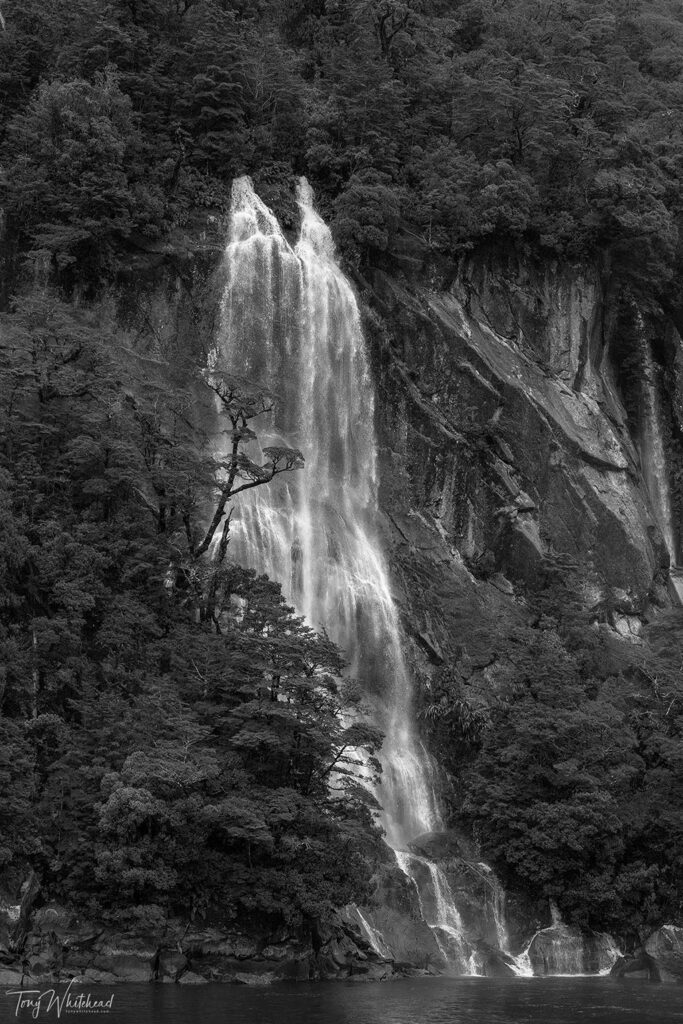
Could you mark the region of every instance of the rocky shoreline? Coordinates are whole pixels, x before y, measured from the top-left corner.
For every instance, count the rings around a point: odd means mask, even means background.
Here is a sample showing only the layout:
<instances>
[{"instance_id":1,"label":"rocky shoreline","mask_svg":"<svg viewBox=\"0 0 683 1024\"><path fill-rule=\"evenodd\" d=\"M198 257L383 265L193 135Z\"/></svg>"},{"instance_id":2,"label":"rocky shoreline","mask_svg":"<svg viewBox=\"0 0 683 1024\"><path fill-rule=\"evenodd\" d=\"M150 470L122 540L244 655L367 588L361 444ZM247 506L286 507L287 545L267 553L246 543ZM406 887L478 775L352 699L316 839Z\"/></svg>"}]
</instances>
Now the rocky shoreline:
<instances>
[{"instance_id":1,"label":"rocky shoreline","mask_svg":"<svg viewBox=\"0 0 683 1024\"><path fill-rule=\"evenodd\" d=\"M220 927L196 927L180 920L168 921L162 933L122 933L97 925L56 904L46 904L23 921L19 907L0 910L0 986L30 987L36 984L77 982L94 984L153 983L205 984L211 981L263 986L274 982L345 979L378 981L400 976L437 973L380 956L362 934L350 910L339 913L326 926L316 921L308 936L295 936L282 931L258 941Z\"/></svg>"},{"instance_id":2,"label":"rocky shoreline","mask_svg":"<svg viewBox=\"0 0 683 1024\"><path fill-rule=\"evenodd\" d=\"M178 919L167 922L162 932L122 933L90 922L57 903L49 903L28 914L19 906L0 909L0 986L7 988L28 988L36 985L75 982L80 984L167 983L198 985L214 982L263 986L276 982L297 982L333 980L384 981L401 978L442 974L432 963L421 967L379 954L364 935L356 908L345 908L324 924L316 920L306 935L295 936L283 930L258 941L220 927L198 927ZM612 978L680 983L683 979L683 928L665 924L650 935L637 952L619 957L609 973ZM553 929L541 931L545 953L532 956L534 972L539 977L561 972L547 953L559 943ZM508 975L513 971L491 970L491 976ZM596 964L586 963L589 972Z\"/></svg>"}]
</instances>

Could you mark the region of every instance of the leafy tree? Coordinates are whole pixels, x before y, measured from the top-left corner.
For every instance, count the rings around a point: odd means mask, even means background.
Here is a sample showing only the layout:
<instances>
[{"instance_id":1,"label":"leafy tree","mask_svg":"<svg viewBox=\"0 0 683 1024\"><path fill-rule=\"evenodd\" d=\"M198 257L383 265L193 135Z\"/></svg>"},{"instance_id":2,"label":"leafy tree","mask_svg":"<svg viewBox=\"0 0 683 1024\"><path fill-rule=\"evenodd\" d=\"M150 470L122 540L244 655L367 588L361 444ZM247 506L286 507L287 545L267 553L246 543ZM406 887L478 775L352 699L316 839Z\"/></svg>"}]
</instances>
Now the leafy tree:
<instances>
[{"instance_id":1,"label":"leafy tree","mask_svg":"<svg viewBox=\"0 0 683 1024\"><path fill-rule=\"evenodd\" d=\"M30 243L32 257L48 256L61 270L74 264L88 265L93 275L111 270L116 248L133 230L148 228L161 211L159 199L142 184L141 168L135 164L140 141L127 98L119 89L114 72L97 73L94 84L84 81L42 83L26 114L14 119L8 127L8 145L13 154L4 171L4 184L8 197L7 212Z\"/></svg>"},{"instance_id":2,"label":"leafy tree","mask_svg":"<svg viewBox=\"0 0 683 1024\"><path fill-rule=\"evenodd\" d=\"M568 919L580 925L611 930L634 941L665 918L675 917L681 909L678 848L681 823L676 780L681 747L679 705L682 621L678 611L647 628L644 646L627 648L592 626L578 587L581 573L563 560L548 560L543 588L528 596L536 613L535 625L511 634L500 650L494 695L477 692L478 724L474 735L471 730L472 696L468 702L470 714L463 719L463 690L456 677L444 675L443 693L431 718L442 750L451 748L460 778L456 819L473 830L508 886L533 899L554 899ZM451 737L447 742L439 731L449 725Z\"/></svg>"},{"instance_id":3,"label":"leafy tree","mask_svg":"<svg viewBox=\"0 0 683 1024\"><path fill-rule=\"evenodd\" d=\"M372 800L358 782L353 764L361 758L372 767L380 738L376 731L341 715L349 702L339 689L343 658L327 637L310 630L285 603L278 584L225 560L225 545L217 563L209 558L210 543L189 547L182 518L200 523L199 501L210 499L215 469L225 476L216 502L236 495L241 487L265 483L291 456L273 450L265 467L243 454L252 414L262 413L271 400L214 370L209 379L233 434L224 466L211 459L192 476L189 452L195 426L180 415L193 405L193 390L173 392L172 413L153 420L150 393L136 394L135 366L90 313L65 305L48 292L4 316L0 370L0 497L3 544L0 564L0 725L3 736L0 857L4 872L37 871L45 893L115 922L138 918L163 923L164 915L221 909L248 929L319 915L366 892L378 832L372 821ZM209 585L211 616L197 616L197 598L169 574L169 567L200 565ZM191 492L197 507L181 505Z\"/></svg>"}]
</instances>

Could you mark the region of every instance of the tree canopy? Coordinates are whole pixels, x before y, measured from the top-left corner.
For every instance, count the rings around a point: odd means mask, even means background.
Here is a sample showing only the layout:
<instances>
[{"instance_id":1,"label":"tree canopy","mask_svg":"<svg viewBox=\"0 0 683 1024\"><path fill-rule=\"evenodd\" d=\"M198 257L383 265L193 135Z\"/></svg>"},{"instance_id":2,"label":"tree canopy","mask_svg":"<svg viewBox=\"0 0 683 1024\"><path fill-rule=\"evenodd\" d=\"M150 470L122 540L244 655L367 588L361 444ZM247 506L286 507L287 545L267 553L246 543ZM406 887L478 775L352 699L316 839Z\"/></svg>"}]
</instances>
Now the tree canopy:
<instances>
[{"instance_id":1,"label":"tree canopy","mask_svg":"<svg viewBox=\"0 0 683 1024\"><path fill-rule=\"evenodd\" d=\"M294 224L293 179L306 173L348 266L401 268L394 255L408 251L430 281L448 275L463 254L489 244L597 266L620 292L652 307L676 303L682 263L683 8L671 0L4 0L0 48L0 184L3 196L3 295L34 279L31 297L6 306L0 329L0 868L10 873L33 864L51 893L101 914L202 911L214 899L240 920L300 918L364 895L371 867L362 850L377 839L368 798L351 769L357 757L376 769L377 734L340 713L351 697L338 689L342 656L325 635L310 630L284 601L278 585L229 560L230 507L242 492L300 468L306 453L278 447L253 455L253 419L269 410L273 396L214 367L202 375L191 367L180 385L136 371L91 300L115 285L131 254L184 229L196 208L225 212L232 178L248 172L286 229ZM575 596L553 580L528 598L537 613L534 623L501 641L499 689L476 700L452 665L438 674L422 717L444 764L462 785L450 814L473 831L509 886L556 901L579 923L639 928L681 912L680 619L652 624L642 647L617 658ZM227 453L217 457L196 410L199 393L209 396L228 438Z\"/></svg>"},{"instance_id":2,"label":"tree canopy","mask_svg":"<svg viewBox=\"0 0 683 1024\"><path fill-rule=\"evenodd\" d=\"M370 795L359 785L354 765L361 757L372 773L380 738L375 730L349 718L351 695L340 691L343 658L330 639L306 626L282 598L279 584L231 562L216 546L187 540L199 523L247 483L266 484L278 469L300 461L299 453L269 452L265 468L244 459L237 436L226 466L203 453L195 435L191 462L176 424L179 411L193 405L190 392L167 392L163 410L135 387L112 337L92 313L82 312L47 293L22 303L2 319L0 350L0 749L0 867L6 880L32 867L49 895L113 921L136 906L141 914L194 913L212 906L248 928L309 919L364 895L371 863L360 851L377 840ZM226 412L241 422L270 401L220 377Z\"/></svg>"},{"instance_id":3,"label":"tree canopy","mask_svg":"<svg viewBox=\"0 0 683 1024\"><path fill-rule=\"evenodd\" d=\"M674 0L567 0L561 4L535 0L333 0L223 0L110 2L7 0L5 33L0 34L0 150L8 220L24 252L48 254L68 284L113 271L131 237L159 234L184 222L193 205L225 206L231 177L251 172L264 199L288 221L293 175L307 173L349 261L376 262L407 238L433 266L491 240L546 252L566 259L594 261L631 291L663 302L680 274L678 234L682 169L683 15Z\"/></svg>"},{"instance_id":4,"label":"tree canopy","mask_svg":"<svg viewBox=\"0 0 683 1024\"><path fill-rule=\"evenodd\" d=\"M586 610L582 584L586 570L561 562L549 565L542 587L528 595L531 614L529 624L498 636L491 682L486 688L474 684L472 676L455 665L441 669L423 713L433 743L455 784L450 806L453 820L474 834L509 891L521 893L542 911L551 898L569 922L598 930L608 929L633 944L665 920L678 920L683 912L680 849L682 822L679 765L683 743L683 685L681 680L683 616L679 608L662 615L645 628L642 646L626 645L598 623L605 609Z\"/></svg>"}]
</instances>

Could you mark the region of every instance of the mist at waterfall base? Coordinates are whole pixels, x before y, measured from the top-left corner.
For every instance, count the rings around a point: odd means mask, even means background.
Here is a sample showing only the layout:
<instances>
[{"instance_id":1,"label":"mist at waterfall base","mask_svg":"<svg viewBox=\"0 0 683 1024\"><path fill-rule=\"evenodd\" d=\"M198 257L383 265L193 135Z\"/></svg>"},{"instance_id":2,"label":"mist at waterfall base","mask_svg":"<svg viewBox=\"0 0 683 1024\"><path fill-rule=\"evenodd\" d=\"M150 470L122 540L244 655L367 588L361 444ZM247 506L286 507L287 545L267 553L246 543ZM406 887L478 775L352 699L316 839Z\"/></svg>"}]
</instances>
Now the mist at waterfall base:
<instances>
[{"instance_id":1,"label":"mist at waterfall base","mask_svg":"<svg viewBox=\"0 0 683 1024\"><path fill-rule=\"evenodd\" d=\"M229 233L223 269L225 277L220 329L211 365L271 391L277 396L274 412L254 422L259 447L284 446L302 450L306 467L246 493L239 502L231 525L231 557L282 583L285 596L314 628L324 628L347 656L349 678L359 681L370 714L386 735L381 754L383 774L378 796L388 845L395 851L397 864L414 887L420 914L431 930L445 969L460 976L485 973L477 947L485 932L488 944L507 951L503 891L489 867L481 863L479 873L487 892L486 921L464 924L445 871L410 845L419 836L444 830L435 793L435 769L415 727L413 686L378 530L377 479L377 441L374 425L375 395L356 296L336 261L331 233L314 209L311 188L302 178L297 193L301 229L296 243L290 244L275 216L255 193L249 178L234 181ZM386 955L385 938L361 912L359 921L379 955ZM518 974L532 974L527 956L507 960Z\"/></svg>"},{"instance_id":2,"label":"mist at waterfall base","mask_svg":"<svg viewBox=\"0 0 683 1024\"><path fill-rule=\"evenodd\" d=\"M266 987L207 985L197 987L174 985L120 985L115 988L112 1010L105 1017L107 1024L171 1024L319 1024L549 1024L576 1024L584 1021L593 1024L669 1024L681 1020L681 996L676 987L643 985L591 978L567 979L543 979L434 978L397 980L391 984L341 982ZM27 1024L33 1019L30 1009L21 1009L15 1017L12 999L11 1018Z\"/></svg>"}]
</instances>

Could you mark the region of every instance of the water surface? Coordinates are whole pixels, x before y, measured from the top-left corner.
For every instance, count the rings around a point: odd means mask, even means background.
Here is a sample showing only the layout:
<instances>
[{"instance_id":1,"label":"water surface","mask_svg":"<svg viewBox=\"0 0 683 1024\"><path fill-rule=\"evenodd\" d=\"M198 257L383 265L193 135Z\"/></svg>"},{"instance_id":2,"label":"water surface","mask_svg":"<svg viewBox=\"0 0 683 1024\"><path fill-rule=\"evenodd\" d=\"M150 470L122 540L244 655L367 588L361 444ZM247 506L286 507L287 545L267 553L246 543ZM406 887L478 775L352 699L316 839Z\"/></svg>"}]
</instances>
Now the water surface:
<instances>
[{"instance_id":1,"label":"water surface","mask_svg":"<svg viewBox=\"0 0 683 1024\"><path fill-rule=\"evenodd\" d=\"M448 978L403 980L389 983L329 983L251 988L228 985L185 987L174 985L122 985L105 990L92 985L88 990L94 999L114 995L113 1006L107 1014L63 1013L59 1019L55 1010L39 1013L38 1021L95 1020L115 1024L578 1024L666 1024L683 1021L683 987L595 977L587 978L525 979ZM16 1010L14 998L3 997L6 1006L0 1005L0 1021L31 1021L30 1011Z\"/></svg>"}]
</instances>

